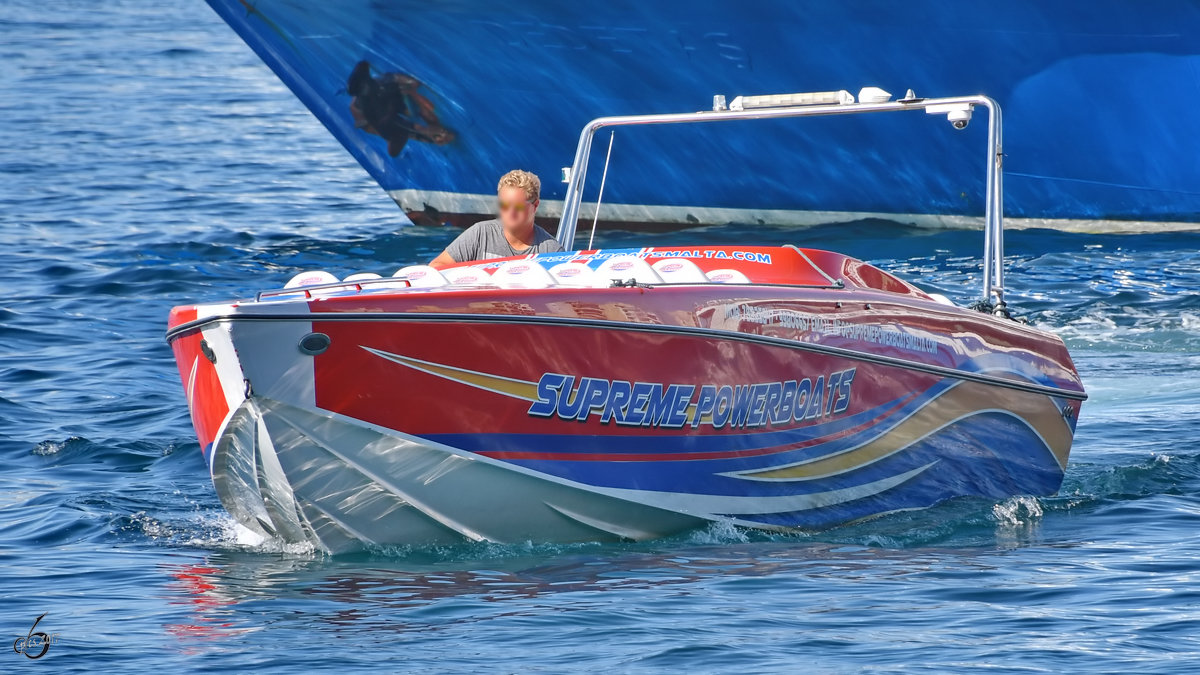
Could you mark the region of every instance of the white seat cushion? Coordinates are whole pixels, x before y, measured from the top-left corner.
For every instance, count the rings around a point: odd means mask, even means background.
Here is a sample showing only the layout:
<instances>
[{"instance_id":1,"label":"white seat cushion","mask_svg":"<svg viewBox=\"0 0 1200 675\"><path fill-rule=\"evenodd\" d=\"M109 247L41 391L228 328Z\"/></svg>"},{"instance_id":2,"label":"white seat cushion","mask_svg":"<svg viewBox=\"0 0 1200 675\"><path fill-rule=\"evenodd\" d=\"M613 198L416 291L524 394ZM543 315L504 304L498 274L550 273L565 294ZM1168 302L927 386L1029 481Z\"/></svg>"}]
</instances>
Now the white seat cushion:
<instances>
[{"instance_id":1,"label":"white seat cushion","mask_svg":"<svg viewBox=\"0 0 1200 675\"><path fill-rule=\"evenodd\" d=\"M723 268L708 272L707 276L710 281L718 283L747 284L751 282L745 274L740 271L735 269Z\"/></svg>"},{"instance_id":2,"label":"white seat cushion","mask_svg":"<svg viewBox=\"0 0 1200 675\"><path fill-rule=\"evenodd\" d=\"M443 276L452 284L463 285L489 285L493 283L491 275L486 269L479 267L473 267L467 266L448 269L442 272Z\"/></svg>"},{"instance_id":3,"label":"white seat cushion","mask_svg":"<svg viewBox=\"0 0 1200 675\"><path fill-rule=\"evenodd\" d=\"M407 280L411 287L437 287L446 285L448 282L444 276L436 269L427 265L414 265L402 268L393 274L393 278Z\"/></svg>"},{"instance_id":4,"label":"white seat cushion","mask_svg":"<svg viewBox=\"0 0 1200 675\"><path fill-rule=\"evenodd\" d=\"M288 289L309 286L322 285L334 283L340 281L336 276L326 271L320 270L310 271L302 272L291 278L284 287Z\"/></svg>"},{"instance_id":5,"label":"white seat cushion","mask_svg":"<svg viewBox=\"0 0 1200 675\"><path fill-rule=\"evenodd\" d=\"M632 279L645 284L659 284L664 281L653 268L642 258L634 256L619 256L605 260L599 267L595 273L599 285L606 287L614 280L626 281Z\"/></svg>"},{"instance_id":6,"label":"white seat cushion","mask_svg":"<svg viewBox=\"0 0 1200 675\"><path fill-rule=\"evenodd\" d=\"M299 288L337 283L339 279L334 275L325 271L310 271L297 274L286 284L284 288ZM331 295L336 294L344 290L339 288L324 288L312 291L309 295ZM299 297L301 294L281 296L276 296L276 299Z\"/></svg>"},{"instance_id":7,"label":"white seat cushion","mask_svg":"<svg viewBox=\"0 0 1200 675\"><path fill-rule=\"evenodd\" d=\"M492 282L504 288L544 288L556 285L555 280L543 266L530 260L522 259L505 262L492 274Z\"/></svg>"},{"instance_id":8,"label":"white seat cushion","mask_svg":"<svg viewBox=\"0 0 1200 675\"><path fill-rule=\"evenodd\" d=\"M710 280L701 269L690 260L678 258L666 258L654 263L652 267L666 283L706 283Z\"/></svg>"},{"instance_id":9,"label":"white seat cushion","mask_svg":"<svg viewBox=\"0 0 1200 675\"><path fill-rule=\"evenodd\" d=\"M549 271L559 285L578 287L593 287L596 282L595 272L587 264L576 262L566 262L552 266Z\"/></svg>"}]
</instances>

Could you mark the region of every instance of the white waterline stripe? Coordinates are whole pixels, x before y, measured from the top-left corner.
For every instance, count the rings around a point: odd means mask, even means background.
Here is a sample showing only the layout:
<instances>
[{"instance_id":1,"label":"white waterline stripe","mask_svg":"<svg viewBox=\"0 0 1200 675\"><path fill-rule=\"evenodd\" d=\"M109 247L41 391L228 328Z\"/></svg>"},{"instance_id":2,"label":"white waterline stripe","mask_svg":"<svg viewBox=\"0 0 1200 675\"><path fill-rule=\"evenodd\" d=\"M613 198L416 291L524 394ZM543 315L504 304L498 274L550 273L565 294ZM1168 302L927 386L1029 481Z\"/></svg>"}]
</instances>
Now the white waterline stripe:
<instances>
[{"instance_id":1,"label":"white waterline stripe","mask_svg":"<svg viewBox=\"0 0 1200 675\"><path fill-rule=\"evenodd\" d=\"M984 217L978 216L842 211L811 211L776 209L750 209L695 206L672 206L605 203L604 208L606 221L709 224L740 223L779 226L808 226L849 222L867 219L890 220L930 229L983 229ZM1006 217L1004 223L1005 229L1023 229L1040 228L1083 233L1135 233L1181 231L1200 231L1200 222L1022 218ZM406 211L420 211L431 208L441 212L456 214L492 214L495 210L496 197L492 195L402 189L389 191L389 195ZM541 215L558 218L562 214L563 200L543 200L539 208ZM595 217L595 203L585 203L580 207L580 220Z\"/></svg>"}]
</instances>

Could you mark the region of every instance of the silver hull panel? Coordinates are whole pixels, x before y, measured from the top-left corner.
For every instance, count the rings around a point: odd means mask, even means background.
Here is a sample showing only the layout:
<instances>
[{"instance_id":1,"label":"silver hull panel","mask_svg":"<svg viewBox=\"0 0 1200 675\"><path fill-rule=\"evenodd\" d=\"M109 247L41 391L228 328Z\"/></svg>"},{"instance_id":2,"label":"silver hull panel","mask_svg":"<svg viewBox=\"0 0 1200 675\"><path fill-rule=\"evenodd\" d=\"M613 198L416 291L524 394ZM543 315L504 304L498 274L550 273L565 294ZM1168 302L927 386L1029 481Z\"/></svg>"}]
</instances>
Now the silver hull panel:
<instances>
[{"instance_id":1,"label":"silver hull panel","mask_svg":"<svg viewBox=\"0 0 1200 675\"><path fill-rule=\"evenodd\" d=\"M222 504L240 523L261 535L293 543L309 543L323 551L337 553L358 550L366 546L433 545L480 541L505 543L529 541L567 542L657 538L701 526L707 519L599 494L583 486L536 474L410 436L254 396L243 402L228 420L211 454L213 481Z\"/></svg>"}]
</instances>

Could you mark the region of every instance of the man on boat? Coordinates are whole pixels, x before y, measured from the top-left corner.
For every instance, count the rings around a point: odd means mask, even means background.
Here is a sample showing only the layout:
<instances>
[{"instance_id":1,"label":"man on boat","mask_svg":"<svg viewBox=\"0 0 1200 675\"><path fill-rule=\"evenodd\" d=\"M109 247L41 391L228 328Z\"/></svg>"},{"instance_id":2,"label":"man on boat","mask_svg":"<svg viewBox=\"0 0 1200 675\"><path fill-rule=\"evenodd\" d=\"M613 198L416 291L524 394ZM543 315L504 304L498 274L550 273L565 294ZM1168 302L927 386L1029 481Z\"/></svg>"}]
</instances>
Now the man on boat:
<instances>
[{"instance_id":1,"label":"man on boat","mask_svg":"<svg viewBox=\"0 0 1200 675\"><path fill-rule=\"evenodd\" d=\"M534 173L520 170L513 170L504 175L498 183L499 218L476 223L457 237L430 265L438 269L459 262L476 261L537 253L557 252L563 250L555 238L534 222L540 199L540 181Z\"/></svg>"}]
</instances>

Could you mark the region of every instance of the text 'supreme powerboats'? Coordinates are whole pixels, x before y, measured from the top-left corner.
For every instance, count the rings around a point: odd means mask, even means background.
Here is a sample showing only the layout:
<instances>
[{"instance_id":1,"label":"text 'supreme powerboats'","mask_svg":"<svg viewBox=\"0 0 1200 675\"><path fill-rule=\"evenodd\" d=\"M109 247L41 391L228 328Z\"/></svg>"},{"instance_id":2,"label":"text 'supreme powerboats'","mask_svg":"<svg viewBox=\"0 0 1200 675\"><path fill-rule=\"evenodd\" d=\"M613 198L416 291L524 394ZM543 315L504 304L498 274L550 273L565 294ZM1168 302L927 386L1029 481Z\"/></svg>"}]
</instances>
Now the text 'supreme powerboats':
<instances>
[{"instance_id":1,"label":"text 'supreme powerboats'","mask_svg":"<svg viewBox=\"0 0 1200 675\"><path fill-rule=\"evenodd\" d=\"M416 264L385 278L301 274L284 289L260 292L253 300L177 307L171 311L167 336L182 376L192 419L222 505L252 531L336 552L371 545L655 538L720 520L758 529L820 528L966 496L1051 495L1060 488L1084 391L1065 346L1057 337L1009 318L1003 295L1001 111L985 96L898 100L870 87L855 97L847 92L716 99L712 112L597 118L581 134L557 237L568 252L459 264L440 271ZM823 250L745 245L572 250L593 138L599 129L636 125L687 124L909 111L944 115L960 129L978 107L988 112L983 300L967 309L858 260Z\"/></svg>"}]
</instances>

